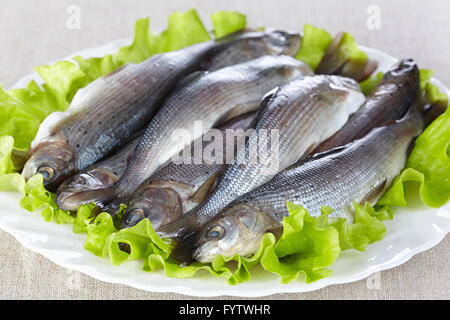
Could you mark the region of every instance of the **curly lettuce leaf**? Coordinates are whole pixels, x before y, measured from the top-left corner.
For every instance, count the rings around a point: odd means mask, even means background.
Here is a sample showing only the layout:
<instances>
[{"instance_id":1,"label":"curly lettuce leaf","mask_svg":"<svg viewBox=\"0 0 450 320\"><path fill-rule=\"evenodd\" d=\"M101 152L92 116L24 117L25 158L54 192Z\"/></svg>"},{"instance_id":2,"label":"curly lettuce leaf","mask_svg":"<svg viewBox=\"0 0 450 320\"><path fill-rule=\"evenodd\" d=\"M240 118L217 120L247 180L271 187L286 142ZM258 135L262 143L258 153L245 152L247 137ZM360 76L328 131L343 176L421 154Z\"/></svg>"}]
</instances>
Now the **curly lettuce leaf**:
<instances>
[{"instance_id":1,"label":"curly lettuce leaf","mask_svg":"<svg viewBox=\"0 0 450 320\"><path fill-rule=\"evenodd\" d=\"M362 206L355 202L353 205L355 209L355 215L354 222L350 224L346 223L345 219L339 218L330 224L339 231L340 245L342 250L354 249L359 251L363 251L366 249L367 245L383 239L386 231L386 227L381 220L392 219L393 211L387 208L382 208L377 211L367 202Z\"/></svg>"},{"instance_id":2,"label":"curly lettuce leaf","mask_svg":"<svg viewBox=\"0 0 450 320\"><path fill-rule=\"evenodd\" d=\"M13 149L14 143L14 138L10 136L1 136L0 139L0 175L13 172L14 170L14 165L11 157Z\"/></svg>"},{"instance_id":3,"label":"curly lettuce leaf","mask_svg":"<svg viewBox=\"0 0 450 320\"><path fill-rule=\"evenodd\" d=\"M417 139L413 149L407 162L405 170L395 179L393 185L384 195L377 204L380 206L392 206L407 207L405 195L404 184L409 181L419 183L419 195L423 203L431 207L439 207L445 204L450 198L450 158L449 154L450 136L450 108L447 108L445 112L432 122ZM420 81L420 87L423 92L427 102L431 104L439 104L447 105L449 101L447 96L439 91L438 87L430 82L433 71L425 69L419 69Z\"/></svg>"},{"instance_id":4,"label":"curly lettuce leaf","mask_svg":"<svg viewBox=\"0 0 450 320\"><path fill-rule=\"evenodd\" d=\"M59 224L68 223L72 223L76 219L70 213L70 212L59 209L56 203L56 195L46 190L43 185L43 179L42 175L36 175L27 181L24 187L25 196L20 202L21 207L31 212L38 210L42 210L41 213L42 217L48 222L53 221Z\"/></svg>"},{"instance_id":5,"label":"curly lettuce leaf","mask_svg":"<svg viewBox=\"0 0 450 320\"><path fill-rule=\"evenodd\" d=\"M381 221L386 211L377 211L367 202L363 207L355 204L356 214L354 223L349 224L342 218L332 222L328 221L328 215L333 211L324 207L321 217L311 217L304 208L288 202L289 216L283 220L283 233L278 241L272 233L266 233L262 239L260 249L252 257L243 257L236 255L230 257L216 256L211 263L206 264L195 262L188 266L179 266L170 256L173 247L170 241L158 237L151 227L149 220L145 219L132 228L117 230L114 225L113 220L108 214L103 213L96 218L94 223L88 226L88 235L86 241L85 248L98 256L109 257L113 265L119 265L127 261L139 259L144 259L143 271L152 272L163 269L167 276L180 278L193 277L199 272L206 272L213 276L224 278L231 286L250 280L252 268L260 264L264 270L279 275L282 283L287 283L301 276L309 283L330 275L332 272L329 268L339 256L341 250L354 249L364 251L367 245L383 238L385 231L385 227ZM128 244L129 252L121 251L121 244Z\"/></svg>"},{"instance_id":6,"label":"curly lettuce leaf","mask_svg":"<svg viewBox=\"0 0 450 320\"><path fill-rule=\"evenodd\" d=\"M366 67L368 63L368 57L366 53L359 48L354 38L346 32L341 32L336 35L331 43L328 47L324 55L316 69L316 73L327 74L339 74L339 75L353 78L359 81L363 80L368 77Z\"/></svg>"},{"instance_id":7,"label":"curly lettuce leaf","mask_svg":"<svg viewBox=\"0 0 450 320\"><path fill-rule=\"evenodd\" d=\"M341 251L339 244L339 235L336 229L330 226L324 226L320 219L310 216L306 210L302 207L288 202L287 205L290 215L282 220L283 230L283 234L275 246L268 247L265 251L261 260L261 264L266 271L272 272L280 275L282 283L287 283L297 278L300 274L304 275L305 283L310 283L331 275L332 271L328 269L338 257Z\"/></svg>"},{"instance_id":8,"label":"curly lettuce leaf","mask_svg":"<svg viewBox=\"0 0 450 320\"><path fill-rule=\"evenodd\" d=\"M385 73L379 72L375 75L373 75L368 78L360 83L360 86L363 93L367 96L379 83L382 79Z\"/></svg>"},{"instance_id":9,"label":"curly lettuce leaf","mask_svg":"<svg viewBox=\"0 0 450 320\"><path fill-rule=\"evenodd\" d=\"M25 182L22 176L15 172L15 167L12 160L12 154L14 143L14 138L10 136L1 136L0 139L0 191L17 191L23 193L24 191Z\"/></svg>"},{"instance_id":10,"label":"curly lettuce leaf","mask_svg":"<svg viewBox=\"0 0 450 320\"><path fill-rule=\"evenodd\" d=\"M420 197L425 204L431 207L439 207L445 204L450 198L450 159L449 155L450 135L450 108L447 108L446 112L435 120L417 139L414 147L409 158L405 169L400 176L396 178L392 187L379 201L380 205L400 206L404 208L407 204L405 198L404 185L405 181L412 181L420 183L419 193Z\"/></svg>"},{"instance_id":11,"label":"curly lettuce leaf","mask_svg":"<svg viewBox=\"0 0 450 320\"><path fill-rule=\"evenodd\" d=\"M303 34L302 43L299 51L296 55L296 58L304 62L309 64L314 71L317 68L325 53L327 49L331 43L333 39L331 35L326 31L322 29L317 28L309 24L305 24L303 30Z\"/></svg>"},{"instance_id":12,"label":"curly lettuce leaf","mask_svg":"<svg viewBox=\"0 0 450 320\"><path fill-rule=\"evenodd\" d=\"M239 12L235 11L220 11L215 13L211 14L211 19L213 23L214 29L214 33L216 38L220 38L229 34L246 28L246 16Z\"/></svg>"}]
</instances>

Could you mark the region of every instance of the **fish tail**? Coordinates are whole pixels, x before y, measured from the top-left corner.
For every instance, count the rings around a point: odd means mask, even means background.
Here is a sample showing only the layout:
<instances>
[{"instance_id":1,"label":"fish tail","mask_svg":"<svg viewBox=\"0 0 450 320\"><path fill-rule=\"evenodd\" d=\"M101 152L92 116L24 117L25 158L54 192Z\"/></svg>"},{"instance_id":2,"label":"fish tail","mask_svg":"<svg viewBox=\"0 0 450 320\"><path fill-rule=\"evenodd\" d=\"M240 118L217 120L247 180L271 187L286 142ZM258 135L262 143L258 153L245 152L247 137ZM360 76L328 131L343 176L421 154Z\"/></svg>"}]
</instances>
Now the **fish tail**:
<instances>
[{"instance_id":1,"label":"fish tail","mask_svg":"<svg viewBox=\"0 0 450 320\"><path fill-rule=\"evenodd\" d=\"M156 231L159 236L163 238L171 238L176 241L176 246L172 252L171 257L178 262L184 265L188 265L194 261L193 254L196 248L198 239L198 231L196 227L191 223L189 223L189 215L185 214L185 215L171 223L161 227L160 229Z\"/></svg>"},{"instance_id":2,"label":"fish tail","mask_svg":"<svg viewBox=\"0 0 450 320\"><path fill-rule=\"evenodd\" d=\"M192 263L194 259L193 255L196 248L197 241L198 237L197 236L197 232L190 232L188 233L184 233L176 239L177 243L176 248L171 252L171 257L182 265L186 266Z\"/></svg>"},{"instance_id":3,"label":"fish tail","mask_svg":"<svg viewBox=\"0 0 450 320\"><path fill-rule=\"evenodd\" d=\"M109 203L104 203L104 205L102 209L103 211L109 213L112 217L120 211L121 203L126 204L126 199L120 198L114 198L114 199L108 202Z\"/></svg>"}]
</instances>

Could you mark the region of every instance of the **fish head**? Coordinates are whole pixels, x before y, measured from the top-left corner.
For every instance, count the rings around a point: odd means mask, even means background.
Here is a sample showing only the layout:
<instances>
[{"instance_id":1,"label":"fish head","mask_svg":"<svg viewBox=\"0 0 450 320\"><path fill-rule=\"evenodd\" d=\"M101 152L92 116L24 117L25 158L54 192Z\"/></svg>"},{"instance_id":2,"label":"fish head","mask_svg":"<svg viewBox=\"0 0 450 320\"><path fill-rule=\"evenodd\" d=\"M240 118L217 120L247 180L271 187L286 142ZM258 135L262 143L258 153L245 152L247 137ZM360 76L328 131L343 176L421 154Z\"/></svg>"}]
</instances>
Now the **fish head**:
<instances>
[{"instance_id":1,"label":"fish head","mask_svg":"<svg viewBox=\"0 0 450 320\"><path fill-rule=\"evenodd\" d=\"M215 256L220 255L227 257L231 257L235 254L242 256L247 256L257 251L260 245L261 240L267 230L269 230L274 224L273 220L255 207L245 204L230 205L220 216L206 225L199 233L195 250L193 254L194 259L203 263L211 262Z\"/></svg>"},{"instance_id":2,"label":"fish head","mask_svg":"<svg viewBox=\"0 0 450 320\"><path fill-rule=\"evenodd\" d=\"M301 43L301 37L299 33L292 32L279 30L267 30L264 38L266 46L267 54L278 55L286 55L293 56L299 51Z\"/></svg>"},{"instance_id":3,"label":"fish head","mask_svg":"<svg viewBox=\"0 0 450 320\"><path fill-rule=\"evenodd\" d=\"M150 184L151 185L145 185L139 189L137 191L129 201L122 220L122 228L128 228L135 225L145 218L149 219L154 230L157 230L159 227L175 220L183 214L182 202L178 193L171 188L165 187L156 187Z\"/></svg>"},{"instance_id":4,"label":"fish head","mask_svg":"<svg viewBox=\"0 0 450 320\"><path fill-rule=\"evenodd\" d=\"M119 177L113 172L105 168L91 168L93 169L86 170L67 179L58 188L56 194L57 198L56 199L57 204L60 209L71 211L76 211L80 204L76 195L82 192L88 190L100 189L113 184L118 181Z\"/></svg>"},{"instance_id":5,"label":"fish head","mask_svg":"<svg viewBox=\"0 0 450 320\"><path fill-rule=\"evenodd\" d=\"M76 167L73 149L64 141L50 141L41 143L30 150L28 159L26 162L22 172L23 177L27 180L37 174L41 174L43 177L43 184L49 191L55 191L59 184L76 172Z\"/></svg>"},{"instance_id":6,"label":"fish head","mask_svg":"<svg viewBox=\"0 0 450 320\"><path fill-rule=\"evenodd\" d=\"M411 90L416 86L418 90L419 82L419 71L417 65L413 59L402 59L390 70L383 76L383 83L389 83L403 86Z\"/></svg>"},{"instance_id":7,"label":"fish head","mask_svg":"<svg viewBox=\"0 0 450 320\"><path fill-rule=\"evenodd\" d=\"M301 42L301 38L300 34L281 30L270 29L263 32L250 32L243 35L238 45L245 53L250 60L265 55L285 55L294 56L299 50Z\"/></svg>"}]
</instances>

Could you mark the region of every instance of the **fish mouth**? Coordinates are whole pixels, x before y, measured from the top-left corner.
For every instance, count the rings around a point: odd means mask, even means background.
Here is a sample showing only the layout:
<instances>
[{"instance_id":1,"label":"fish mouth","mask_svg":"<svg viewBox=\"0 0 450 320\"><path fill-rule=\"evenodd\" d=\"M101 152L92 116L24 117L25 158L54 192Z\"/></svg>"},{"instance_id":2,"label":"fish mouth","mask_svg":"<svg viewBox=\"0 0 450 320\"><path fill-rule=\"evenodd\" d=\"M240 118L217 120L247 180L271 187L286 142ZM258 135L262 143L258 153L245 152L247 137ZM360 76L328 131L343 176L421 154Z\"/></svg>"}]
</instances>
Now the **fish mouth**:
<instances>
[{"instance_id":1,"label":"fish mouth","mask_svg":"<svg viewBox=\"0 0 450 320\"><path fill-rule=\"evenodd\" d=\"M135 225L145 218L149 219L154 230L158 230L162 226L167 224L181 217L183 213L182 201L180 195L173 189L165 187L156 187L151 185L138 191L138 193L131 199L123 217L122 224L122 228L127 228Z\"/></svg>"},{"instance_id":2,"label":"fish mouth","mask_svg":"<svg viewBox=\"0 0 450 320\"><path fill-rule=\"evenodd\" d=\"M55 141L57 142L42 143L32 150L29 158L26 162L22 171L22 175L26 181L27 181L37 174L41 174L43 177L43 183L45 188L50 191L54 192L61 183L76 172L76 165L74 159L73 149L64 142Z\"/></svg>"},{"instance_id":3,"label":"fish mouth","mask_svg":"<svg viewBox=\"0 0 450 320\"><path fill-rule=\"evenodd\" d=\"M301 43L302 38L300 34L295 32L289 31L275 30L271 30L271 34L272 40L274 45L278 45L282 48L279 54L284 55L294 56L300 49Z\"/></svg>"},{"instance_id":4,"label":"fish mouth","mask_svg":"<svg viewBox=\"0 0 450 320\"><path fill-rule=\"evenodd\" d=\"M398 76L412 72L418 71L417 69L417 65L413 59L409 58L405 59L402 59L402 60L398 62L397 66L388 73L392 74L394 76Z\"/></svg>"},{"instance_id":5,"label":"fish mouth","mask_svg":"<svg viewBox=\"0 0 450 320\"><path fill-rule=\"evenodd\" d=\"M81 173L71 177L59 186L56 193L57 198L56 199L57 204L60 209L71 211L76 211L81 204L79 203L80 199L79 194L91 190L95 190L104 188L113 184L118 180L118 177L110 170L102 168L96 168L91 170Z\"/></svg>"},{"instance_id":6,"label":"fish mouth","mask_svg":"<svg viewBox=\"0 0 450 320\"><path fill-rule=\"evenodd\" d=\"M106 187L95 189L91 189L82 191L75 193L69 191L65 192L65 191L60 192L57 198L57 204L60 209L71 211L75 211L81 206L92 203L96 204L102 210L108 202L112 200L115 196L117 191L114 184Z\"/></svg>"},{"instance_id":7,"label":"fish mouth","mask_svg":"<svg viewBox=\"0 0 450 320\"><path fill-rule=\"evenodd\" d=\"M67 191L69 192L62 192L58 194L57 193L56 203L59 209L74 212L78 210L79 204L77 200L76 201L76 196L77 192L73 192Z\"/></svg>"},{"instance_id":8,"label":"fish mouth","mask_svg":"<svg viewBox=\"0 0 450 320\"><path fill-rule=\"evenodd\" d=\"M89 196L91 190L79 191L71 191L70 190L57 193L56 203L59 209L68 211L75 212L79 209L78 208L86 204L95 203L101 208L101 204L97 202L95 196ZM88 195L85 193L88 192Z\"/></svg>"}]
</instances>

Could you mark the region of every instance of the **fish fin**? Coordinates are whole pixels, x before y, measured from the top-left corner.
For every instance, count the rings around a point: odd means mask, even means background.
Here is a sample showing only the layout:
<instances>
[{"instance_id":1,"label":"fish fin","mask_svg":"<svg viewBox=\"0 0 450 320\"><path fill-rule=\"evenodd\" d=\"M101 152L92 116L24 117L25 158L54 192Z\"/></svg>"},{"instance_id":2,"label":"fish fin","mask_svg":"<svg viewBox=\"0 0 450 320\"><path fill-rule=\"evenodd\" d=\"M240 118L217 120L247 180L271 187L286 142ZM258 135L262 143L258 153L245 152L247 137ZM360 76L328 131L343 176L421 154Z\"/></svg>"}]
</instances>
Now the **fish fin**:
<instances>
[{"instance_id":1,"label":"fish fin","mask_svg":"<svg viewBox=\"0 0 450 320\"><path fill-rule=\"evenodd\" d=\"M447 105L448 104L441 102L443 101L438 101L434 103L427 103L424 108L425 126L427 126L446 111Z\"/></svg>"},{"instance_id":2,"label":"fish fin","mask_svg":"<svg viewBox=\"0 0 450 320\"><path fill-rule=\"evenodd\" d=\"M203 202L203 201L209 193L212 188L215 184L220 172L221 171L217 172L206 180L195 193L191 196L189 200L195 203L199 204Z\"/></svg>"},{"instance_id":3,"label":"fish fin","mask_svg":"<svg viewBox=\"0 0 450 320\"><path fill-rule=\"evenodd\" d=\"M197 237L198 231L196 227L191 222L193 221L191 220L192 214L187 213L178 219L156 230L157 235L162 238L170 238L176 240L176 246L172 252L171 257L176 260L176 261L185 265L192 263L194 259L193 256L197 243Z\"/></svg>"},{"instance_id":4,"label":"fish fin","mask_svg":"<svg viewBox=\"0 0 450 320\"><path fill-rule=\"evenodd\" d=\"M356 81L361 82L365 80L371 76L375 71L378 67L378 65L379 65L377 61L372 59L369 59L361 74L358 75Z\"/></svg>"},{"instance_id":5,"label":"fish fin","mask_svg":"<svg viewBox=\"0 0 450 320\"><path fill-rule=\"evenodd\" d=\"M317 160L333 154L336 154L341 152L347 148L349 144L343 146L341 146L331 149L322 152L314 153L314 152L310 155L309 156L300 158L297 162L289 167L287 168L296 167L300 165L300 164L315 160ZM286 171L289 169L285 169Z\"/></svg>"},{"instance_id":6,"label":"fish fin","mask_svg":"<svg viewBox=\"0 0 450 320\"><path fill-rule=\"evenodd\" d=\"M344 37L344 32L338 32L328 47L320 62L315 71L316 74L335 74L339 68L341 68L344 62L341 57L338 53L339 45L341 42L343 35Z\"/></svg>"},{"instance_id":7,"label":"fish fin","mask_svg":"<svg viewBox=\"0 0 450 320\"><path fill-rule=\"evenodd\" d=\"M189 83L199 78L203 75L207 73L207 71L201 70L197 70L199 71L195 71L189 74L183 78L178 82L173 90L173 92L177 91L179 89Z\"/></svg>"},{"instance_id":8,"label":"fish fin","mask_svg":"<svg viewBox=\"0 0 450 320\"><path fill-rule=\"evenodd\" d=\"M178 262L183 266L186 266L194 262L193 254L196 248L197 241L198 237L197 236L197 232L193 231L182 235L184 236L180 237L182 238L177 238L177 244L175 248L171 253L171 257Z\"/></svg>"},{"instance_id":9,"label":"fish fin","mask_svg":"<svg viewBox=\"0 0 450 320\"><path fill-rule=\"evenodd\" d=\"M255 116L253 120L248 127L250 129L254 129L256 125L260 120L262 117L265 110L269 104L269 102L277 93L280 89L280 87L276 87L271 90L265 94L257 110L256 116Z\"/></svg>"},{"instance_id":10,"label":"fish fin","mask_svg":"<svg viewBox=\"0 0 450 320\"><path fill-rule=\"evenodd\" d=\"M360 203L362 206L365 202L369 202L373 204L376 200L377 201L380 196L385 188L387 183L387 178L386 178L366 195L361 201Z\"/></svg>"},{"instance_id":11,"label":"fish fin","mask_svg":"<svg viewBox=\"0 0 450 320\"><path fill-rule=\"evenodd\" d=\"M318 94L317 98L327 104L330 103L330 104L333 103L338 100L345 100L349 94L349 91L339 90L332 90L324 92Z\"/></svg>"},{"instance_id":12,"label":"fish fin","mask_svg":"<svg viewBox=\"0 0 450 320\"><path fill-rule=\"evenodd\" d=\"M120 205L123 204L121 203L126 204L126 199L120 198L116 198L109 202L105 205L105 203L103 203L103 207L102 211L105 212L109 213L112 217L120 211Z\"/></svg>"}]
</instances>

